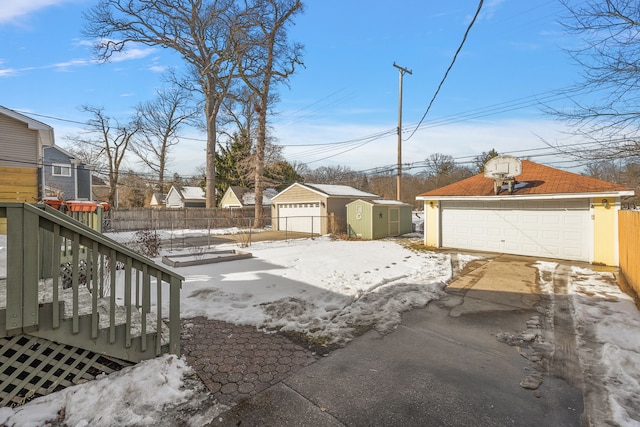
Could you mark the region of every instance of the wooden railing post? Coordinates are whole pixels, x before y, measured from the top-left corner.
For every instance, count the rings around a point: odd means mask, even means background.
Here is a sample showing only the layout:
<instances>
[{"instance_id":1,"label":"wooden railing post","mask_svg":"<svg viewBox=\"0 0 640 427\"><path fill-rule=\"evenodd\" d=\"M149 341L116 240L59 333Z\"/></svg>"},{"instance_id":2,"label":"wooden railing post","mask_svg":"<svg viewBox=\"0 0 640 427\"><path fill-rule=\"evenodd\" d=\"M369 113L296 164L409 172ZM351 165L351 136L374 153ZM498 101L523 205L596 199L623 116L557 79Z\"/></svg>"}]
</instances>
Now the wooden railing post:
<instances>
[{"instance_id":1,"label":"wooden railing post","mask_svg":"<svg viewBox=\"0 0 640 427\"><path fill-rule=\"evenodd\" d=\"M181 348L180 347L180 331L181 327L180 318L180 300L181 280L175 277L170 277L170 288L169 327L170 328L169 351L172 354L180 355Z\"/></svg>"},{"instance_id":2,"label":"wooden railing post","mask_svg":"<svg viewBox=\"0 0 640 427\"><path fill-rule=\"evenodd\" d=\"M24 264L24 251L22 235L24 224L22 211L22 207L6 207L7 229L7 264L6 327L7 335L15 335L21 333L23 324L22 319L22 301L23 297L22 278L22 267Z\"/></svg>"},{"instance_id":3,"label":"wooden railing post","mask_svg":"<svg viewBox=\"0 0 640 427\"><path fill-rule=\"evenodd\" d=\"M16 207L7 208L7 298L6 323L7 333L12 334L20 333L25 329L35 329L38 325L38 286L41 268L39 219L37 215L23 209L23 204Z\"/></svg>"}]
</instances>

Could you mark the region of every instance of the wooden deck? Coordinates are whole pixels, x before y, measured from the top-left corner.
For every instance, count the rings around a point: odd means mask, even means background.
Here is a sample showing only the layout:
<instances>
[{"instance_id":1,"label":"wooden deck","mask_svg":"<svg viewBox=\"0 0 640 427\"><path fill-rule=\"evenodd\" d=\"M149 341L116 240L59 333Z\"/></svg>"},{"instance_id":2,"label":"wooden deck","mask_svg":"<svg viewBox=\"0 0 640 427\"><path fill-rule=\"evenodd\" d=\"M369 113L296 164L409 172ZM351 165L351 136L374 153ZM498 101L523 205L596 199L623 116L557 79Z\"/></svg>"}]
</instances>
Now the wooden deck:
<instances>
[{"instance_id":1,"label":"wooden deck","mask_svg":"<svg viewBox=\"0 0 640 427\"><path fill-rule=\"evenodd\" d=\"M91 372L104 372L105 365L134 363L168 353L180 355L180 290L183 278L169 269L138 254L71 218L47 206L36 206L23 203L0 203L0 220L7 223L6 263L0 273L0 321L0 362L0 405L17 404L31 396L56 389L60 386L86 380Z\"/></svg>"}]
</instances>

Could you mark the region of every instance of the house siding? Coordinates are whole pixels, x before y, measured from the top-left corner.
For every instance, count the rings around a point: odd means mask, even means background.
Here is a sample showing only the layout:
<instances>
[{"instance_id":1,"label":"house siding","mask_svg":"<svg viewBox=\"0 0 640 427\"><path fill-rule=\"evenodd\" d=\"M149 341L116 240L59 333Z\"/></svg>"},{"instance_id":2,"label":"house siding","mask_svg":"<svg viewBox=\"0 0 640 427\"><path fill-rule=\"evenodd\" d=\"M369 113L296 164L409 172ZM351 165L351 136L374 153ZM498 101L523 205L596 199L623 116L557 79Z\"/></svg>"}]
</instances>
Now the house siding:
<instances>
[{"instance_id":1,"label":"house siding","mask_svg":"<svg viewBox=\"0 0 640 427\"><path fill-rule=\"evenodd\" d=\"M45 184L50 195L55 195L60 197L64 200L68 200L77 199L75 186L76 178L76 169L70 160L69 156L53 148L45 148L45 164L44 168L45 180ZM57 176L53 175L53 165L62 165L70 167L71 175L69 176Z\"/></svg>"},{"instance_id":2,"label":"house siding","mask_svg":"<svg viewBox=\"0 0 640 427\"><path fill-rule=\"evenodd\" d=\"M224 208L229 207L242 207L242 204L233 191L229 191L224 194L224 195L220 203L220 206Z\"/></svg>"},{"instance_id":3,"label":"house siding","mask_svg":"<svg viewBox=\"0 0 640 427\"><path fill-rule=\"evenodd\" d=\"M83 199L92 200L91 193L91 170L80 167L77 170L78 181L78 185L77 192L78 190L77 199Z\"/></svg>"},{"instance_id":4,"label":"house siding","mask_svg":"<svg viewBox=\"0 0 640 427\"><path fill-rule=\"evenodd\" d=\"M40 156L38 152L38 131L28 129L27 124L20 122L10 117L0 115L0 154L0 166L8 166L20 168L28 168L37 169Z\"/></svg>"}]
</instances>

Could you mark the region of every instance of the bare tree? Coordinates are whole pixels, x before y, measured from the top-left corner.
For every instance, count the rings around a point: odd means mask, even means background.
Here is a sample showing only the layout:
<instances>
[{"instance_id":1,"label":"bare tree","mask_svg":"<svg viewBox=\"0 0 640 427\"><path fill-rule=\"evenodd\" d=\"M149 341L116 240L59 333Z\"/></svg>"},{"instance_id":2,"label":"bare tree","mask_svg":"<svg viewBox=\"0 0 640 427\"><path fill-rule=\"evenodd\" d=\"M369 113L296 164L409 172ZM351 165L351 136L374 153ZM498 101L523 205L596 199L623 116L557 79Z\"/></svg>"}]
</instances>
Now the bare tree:
<instances>
[{"instance_id":1,"label":"bare tree","mask_svg":"<svg viewBox=\"0 0 640 427\"><path fill-rule=\"evenodd\" d=\"M640 0L589 0L583 1L561 0L569 15L561 22L568 33L579 36L584 41L581 45L567 51L582 69L583 79L578 90L566 93L574 105L567 109L551 109L551 112L570 125L574 133L594 142L597 148L585 150L565 149L560 151L578 158L595 159L611 159L640 156L640 143L635 136L640 128ZM583 100L579 94L590 94Z\"/></svg>"},{"instance_id":2,"label":"bare tree","mask_svg":"<svg viewBox=\"0 0 640 427\"><path fill-rule=\"evenodd\" d=\"M122 124L116 119L112 118L105 114L103 107L90 106L86 105L81 107L81 111L91 113L92 117L87 122L85 132L79 135L68 137L74 146L82 150L87 146L99 149L98 155L106 166L109 184L108 201L113 205L117 204L115 199L119 177L119 173L132 139L139 129L137 121L133 121L126 124Z\"/></svg>"},{"instance_id":3,"label":"bare tree","mask_svg":"<svg viewBox=\"0 0 640 427\"><path fill-rule=\"evenodd\" d=\"M179 142L178 135L179 130L197 115L197 110L190 105L190 93L179 87L156 91L156 99L137 105L136 110L140 126L140 130L132 145L132 150L146 166L158 175L158 190L164 194L167 190L165 186L165 174L169 161L169 155L171 148Z\"/></svg>"},{"instance_id":4,"label":"bare tree","mask_svg":"<svg viewBox=\"0 0 640 427\"><path fill-rule=\"evenodd\" d=\"M254 108L258 115L257 124L257 138L254 150L255 174L255 227L261 226L263 213L262 204L262 195L264 188L265 152L267 141L267 118L269 106L273 99L272 89L274 84L285 82L295 71L297 65L301 65L302 45L289 43L286 30L294 15L302 11L302 2L298 0L252 0L245 16L246 24L242 27L248 30L235 39L236 56L239 60L238 70L244 82L257 98Z\"/></svg>"},{"instance_id":5,"label":"bare tree","mask_svg":"<svg viewBox=\"0 0 640 427\"><path fill-rule=\"evenodd\" d=\"M425 178L427 178L427 190L438 188L455 182L473 175L473 172L469 168L456 164L452 156L439 153L434 153L425 159L426 171L421 175Z\"/></svg>"},{"instance_id":6,"label":"bare tree","mask_svg":"<svg viewBox=\"0 0 640 427\"><path fill-rule=\"evenodd\" d=\"M486 162L491 159L498 156L500 154L493 148L487 152L483 152L479 155L474 157L473 163L476 173L483 173L485 166Z\"/></svg>"},{"instance_id":7,"label":"bare tree","mask_svg":"<svg viewBox=\"0 0 640 427\"><path fill-rule=\"evenodd\" d=\"M97 38L95 50L99 59L108 61L114 53L122 51L127 45L137 43L171 49L179 54L196 77L198 87L204 98L204 109L207 132L206 155L206 193L207 207L215 207L215 156L217 137L217 117L222 103L234 80L234 71L236 63L233 59L230 41L236 31L239 14L235 0L182 0L160 1L134 0L101 0L84 14L87 24L84 30L85 35Z\"/></svg>"}]
</instances>

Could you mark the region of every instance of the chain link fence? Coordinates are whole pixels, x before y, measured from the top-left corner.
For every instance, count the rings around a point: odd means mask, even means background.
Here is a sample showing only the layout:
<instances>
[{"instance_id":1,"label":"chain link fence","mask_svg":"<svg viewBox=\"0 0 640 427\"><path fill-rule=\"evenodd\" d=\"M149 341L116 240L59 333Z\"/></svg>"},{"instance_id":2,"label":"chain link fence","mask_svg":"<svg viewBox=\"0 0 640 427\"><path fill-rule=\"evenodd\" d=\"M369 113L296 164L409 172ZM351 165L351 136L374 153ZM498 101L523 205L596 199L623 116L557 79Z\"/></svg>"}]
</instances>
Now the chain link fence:
<instances>
[{"instance_id":1,"label":"chain link fence","mask_svg":"<svg viewBox=\"0 0 640 427\"><path fill-rule=\"evenodd\" d=\"M148 256L154 256L158 253L152 249L156 247L171 251L194 247L236 242L245 247L251 240L251 235L271 228L270 223L259 229L254 228L254 218L235 218L189 218L187 222L182 218L150 222L146 220L127 220L126 226L122 227L116 219L108 218L103 221L103 233L112 239Z\"/></svg>"},{"instance_id":2,"label":"chain link fence","mask_svg":"<svg viewBox=\"0 0 640 427\"><path fill-rule=\"evenodd\" d=\"M250 240L252 234L271 229L271 215L270 208L266 206L259 221L255 221L255 209L251 208L228 209L216 208L212 209L198 208L172 209L145 209L111 210L104 216L102 230L105 235L148 256L155 256L157 251L152 250L157 246L169 251L201 246L209 246L221 243L237 242L245 246Z\"/></svg>"}]
</instances>

